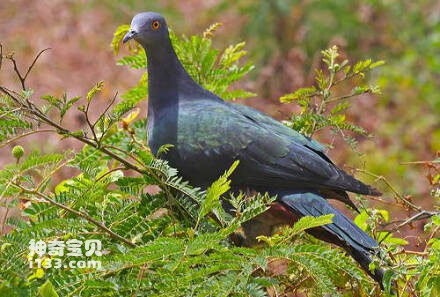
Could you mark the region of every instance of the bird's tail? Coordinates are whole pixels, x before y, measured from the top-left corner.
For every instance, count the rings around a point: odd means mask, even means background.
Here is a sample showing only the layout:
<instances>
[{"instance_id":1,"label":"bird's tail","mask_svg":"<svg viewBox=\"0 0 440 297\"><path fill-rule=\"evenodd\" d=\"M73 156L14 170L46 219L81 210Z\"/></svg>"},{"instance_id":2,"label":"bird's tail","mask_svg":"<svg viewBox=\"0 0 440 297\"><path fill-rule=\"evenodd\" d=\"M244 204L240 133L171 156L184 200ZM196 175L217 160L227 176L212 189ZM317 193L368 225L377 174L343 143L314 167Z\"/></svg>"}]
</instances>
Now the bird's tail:
<instances>
[{"instance_id":1,"label":"bird's tail","mask_svg":"<svg viewBox=\"0 0 440 297\"><path fill-rule=\"evenodd\" d=\"M374 272L370 272L369 265L372 261L372 257L380 252L377 242L368 235L338 210L333 207L322 197L315 193L307 191L279 196L279 201L292 211L297 216L318 216L330 214L334 214L333 223L308 230L308 233L319 239L335 244L345 249L361 266L372 278L378 282L383 290L383 270L377 268Z\"/></svg>"},{"instance_id":2,"label":"bird's tail","mask_svg":"<svg viewBox=\"0 0 440 297\"><path fill-rule=\"evenodd\" d=\"M338 173L337 177L338 182L336 183L342 185L341 190L365 195L376 196L381 196L382 194L379 190L358 180L351 175L342 170L338 168L337 167ZM330 181L333 183L335 182L334 181ZM334 188L334 183L333 185Z\"/></svg>"}]
</instances>

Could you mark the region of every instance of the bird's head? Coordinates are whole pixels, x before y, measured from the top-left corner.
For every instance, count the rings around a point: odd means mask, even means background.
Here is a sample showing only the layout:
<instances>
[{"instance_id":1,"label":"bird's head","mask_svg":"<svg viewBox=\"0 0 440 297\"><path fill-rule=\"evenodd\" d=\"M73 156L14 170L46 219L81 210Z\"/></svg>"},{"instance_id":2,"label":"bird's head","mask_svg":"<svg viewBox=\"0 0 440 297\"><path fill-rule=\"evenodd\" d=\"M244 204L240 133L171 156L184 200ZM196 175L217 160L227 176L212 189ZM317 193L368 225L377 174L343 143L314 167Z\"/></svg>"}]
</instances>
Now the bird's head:
<instances>
[{"instance_id":1,"label":"bird's head","mask_svg":"<svg viewBox=\"0 0 440 297\"><path fill-rule=\"evenodd\" d=\"M143 47L151 46L152 44L159 43L164 40L168 39L168 30L166 22L163 16L157 13L153 12L143 12L135 15L131 23L131 27L122 40L124 44L131 39L133 39L140 43Z\"/></svg>"}]
</instances>

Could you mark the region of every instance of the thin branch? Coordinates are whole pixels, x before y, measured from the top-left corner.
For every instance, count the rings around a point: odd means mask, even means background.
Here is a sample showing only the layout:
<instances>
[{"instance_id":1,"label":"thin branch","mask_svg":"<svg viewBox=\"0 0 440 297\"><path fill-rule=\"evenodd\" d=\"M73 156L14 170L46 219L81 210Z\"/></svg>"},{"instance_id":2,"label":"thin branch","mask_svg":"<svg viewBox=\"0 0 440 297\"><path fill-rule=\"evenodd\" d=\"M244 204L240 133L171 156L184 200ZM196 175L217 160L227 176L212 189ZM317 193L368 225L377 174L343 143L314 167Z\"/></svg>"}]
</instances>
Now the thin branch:
<instances>
[{"instance_id":1,"label":"thin branch","mask_svg":"<svg viewBox=\"0 0 440 297\"><path fill-rule=\"evenodd\" d=\"M115 146L110 145L106 145L101 147L104 149L111 149L122 153L127 155L130 158L137 162L137 163L142 165L142 161L137 158L133 155L124 150L119 148Z\"/></svg>"},{"instance_id":2,"label":"thin branch","mask_svg":"<svg viewBox=\"0 0 440 297\"><path fill-rule=\"evenodd\" d=\"M22 108L20 107L18 108L16 108L12 110L8 110L8 111L1 114L0 115L0 119L6 117L8 115L16 112L22 110Z\"/></svg>"},{"instance_id":3,"label":"thin branch","mask_svg":"<svg viewBox=\"0 0 440 297\"><path fill-rule=\"evenodd\" d=\"M20 72L17 66L16 60L12 57L14 56L6 56L6 58L10 60L12 62L14 69L14 71L19 79L21 86L23 90L26 90L25 83L25 81Z\"/></svg>"},{"instance_id":4,"label":"thin branch","mask_svg":"<svg viewBox=\"0 0 440 297\"><path fill-rule=\"evenodd\" d=\"M116 92L112 99L105 109L94 123L92 126L93 126L93 129L101 119L102 118L103 118L110 108L114 103L117 97L118 93L119 92ZM103 135L105 134L104 132Z\"/></svg>"},{"instance_id":5,"label":"thin branch","mask_svg":"<svg viewBox=\"0 0 440 297\"><path fill-rule=\"evenodd\" d=\"M360 172L375 178L376 180L380 180L384 182L395 195L398 198L407 206L419 212L423 211L424 210L420 207L414 204L407 199L394 188L391 184L385 177L374 174L366 170L362 169L355 169L355 171Z\"/></svg>"},{"instance_id":6,"label":"thin branch","mask_svg":"<svg viewBox=\"0 0 440 297\"><path fill-rule=\"evenodd\" d=\"M44 184L51 179L56 172L61 169L72 160L70 159L69 159L62 162L60 162L50 173L45 176L47 177L42 178L42 179L38 184L35 189L37 190L35 191L39 191Z\"/></svg>"},{"instance_id":7,"label":"thin branch","mask_svg":"<svg viewBox=\"0 0 440 297\"><path fill-rule=\"evenodd\" d=\"M91 131L94 139L96 143L99 143L97 136L95 132L95 130L89 118L89 117L88 113L91 100L89 100L86 107L85 111L82 113L84 113L87 124Z\"/></svg>"},{"instance_id":8,"label":"thin branch","mask_svg":"<svg viewBox=\"0 0 440 297\"><path fill-rule=\"evenodd\" d=\"M390 230L384 230L382 231L389 232L394 232L407 225L412 223L413 222L429 218L436 215L440 215L440 212L423 210L423 211L417 213L413 215L409 218L404 220L391 222L386 224L387 225L396 224L394 223L403 222L401 223Z\"/></svg>"},{"instance_id":9,"label":"thin branch","mask_svg":"<svg viewBox=\"0 0 440 297\"><path fill-rule=\"evenodd\" d=\"M427 252L423 252L407 250L403 250L401 251L400 251L394 254L394 255L405 254L411 254L421 256L426 256L430 254Z\"/></svg>"},{"instance_id":10,"label":"thin branch","mask_svg":"<svg viewBox=\"0 0 440 297\"><path fill-rule=\"evenodd\" d=\"M5 230L6 224L7 219L9 214L10 209L9 205L9 201L5 201L7 202L3 205L4 210L3 217L1 223L0 222L1 226L0 235L3 235Z\"/></svg>"},{"instance_id":11,"label":"thin branch","mask_svg":"<svg viewBox=\"0 0 440 297\"><path fill-rule=\"evenodd\" d=\"M150 148L147 146L142 142L137 139L134 133L130 133L130 136L133 142L142 148L142 150L146 151L151 152Z\"/></svg>"},{"instance_id":12,"label":"thin branch","mask_svg":"<svg viewBox=\"0 0 440 297\"><path fill-rule=\"evenodd\" d=\"M428 244L435 235L436 235L440 228L440 226L435 226L430 235L426 240L426 242L427 244L425 245L424 252L427 252L428 246Z\"/></svg>"},{"instance_id":13,"label":"thin branch","mask_svg":"<svg viewBox=\"0 0 440 297\"><path fill-rule=\"evenodd\" d=\"M395 202L389 201L382 199L379 198L374 196L369 196L368 198L369 200L373 200L378 202L384 204L392 206L395 206L396 205Z\"/></svg>"},{"instance_id":14,"label":"thin branch","mask_svg":"<svg viewBox=\"0 0 440 297\"><path fill-rule=\"evenodd\" d=\"M100 145L101 141L105 134L104 130L99 140L98 138L95 131L95 126L102 117L106 114L108 110L115 100L117 95L117 91L111 102L101 114L96 121L92 124L89 117L89 110L93 97L88 100L87 99L87 104L83 112L84 113L87 124L93 135L93 137L97 144Z\"/></svg>"},{"instance_id":15,"label":"thin branch","mask_svg":"<svg viewBox=\"0 0 440 297\"><path fill-rule=\"evenodd\" d=\"M141 286L145 271L148 269L148 263L146 263L142 265L142 266L139 270L137 277L138 284L136 290L134 290L131 296L135 296L139 294L141 290Z\"/></svg>"},{"instance_id":16,"label":"thin branch","mask_svg":"<svg viewBox=\"0 0 440 297\"><path fill-rule=\"evenodd\" d=\"M328 103L326 104L338 101L347 99L352 97L356 97L363 94L370 93L371 93L371 90L367 89L360 93L355 93L353 92L349 94L344 95L331 98L326 101Z\"/></svg>"},{"instance_id":17,"label":"thin branch","mask_svg":"<svg viewBox=\"0 0 440 297\"><path fill-rule=\"evenodd\" d=\"M102 175L98 178L97 177L96 182L100 181L101 180L110 174L116 171L121 170L127 170L127 168L125 167L116 167L118 168L114 168L108 171Z\"/></svg>"},{"instance_id":18,"label":"thin branch","mask_svg":"<svg viewBox=\"0 0 440 297\"><path fill-rule=\"evenodd\" d=\"M24 81L26 80L29 74L33 68L35 64L41 55L46 51L50 50L52 48L46 48L42 50L36 55L36 56L30 66L29 66L27 71L25 75L24 76Z\"/></svg>"},{"instance_id":19,"label":"thin branch","mask_svg":"<svg viewBox=\"0 0 440 297\"><path fill-rule=\"evenodd\" d=\"M1 43L0 44L0 69L2 68L3 54L3 47Z\"/></svg>"},{"instance_id":20,"label":"thin branch","mask_svg":"<svg viewBox=\"0 0 440 297\"><path fill-rule=\"evenodd\" d=\"M21 106L23 104L15 97L20 97L20 94L13 90L11 90L3 86L0 86L0 91L1 91L15 102Z\"/></svg>"},{"instance_id":21,"label":"thin branch","mask_svg":"<svg viewBox=\"0 0 440 297\"><path fill-rule=\"evenodd\" d=\"M440 164L440 160L432 160L428 161L418 161L406 162L402 162L399 164L404 165L409 165L418 164L423 165L436 164Z\"/></svg>"},{"instance_id":22,"label":"thin branch","mask_svg":"<svg viewBox=\"0 0 440 297\"><path fill-rule=\"evenodd\" d=\"M341 78L334 81L333 86L335 86L344 81L347 81L355 77L361 75L358 73L348 73L350 74L345 75Z\"/></svg>"},{"instance_id":23,"label":"thin branch","mask_svg":"<svg viewBox=\"0 0 440 297\"><path fill-rule=\"evenodd\" d=\"M93 224L102 230L106 233L111 237L115 239L123 242L132 247L136 247L136 244L116 233L111 230L106 226L95 219L86 213L73 209L63 204L56 201L40 192L24 188L20 185L16 184L15 185L20 188L22 192L38 196L51 204L63 209L75 215L83 218L89 222Z\"/></svg>"},{"instance_id":24,"label":"thin branch","mask_svg":"<svg viewBox=\"0 0 440 297\"><path fill-rule=\"evenodd\" d=\"M24 76L23 76L18 68L18 66L13 54L11 54L4 57L8 59L12 62L14 68L14 72L15 72L20 82L21 86L23 90L26 90L25 82L29 74L33 68L35 64L41 55L46 51L50 49L51 48L48 48L41 50L36 56L33 61L28 68Z\"/></svg>"},{"instance_id":25,"label":"thin branch","mask_svg":"<svg viewBox=\"0 0 440 297\"><path fill-rule=\"evenodd\" d=\"M22 196L21 195L18 199L22 201L32 202L39 203L44 203L49 204L49 202L40 198L33 198Z\"/></svg>"},{"instance_id":26,"label":"thin branch","mask_svg":"<svg viewBox=\"0 0 440 297\"><path fill-rule=\"evenodd\" d=\"M429 218L433 216L438 215L440 214L440 212L436 212L423 210L416 214L405 220L400 224L390 230L383 230L383 232L387 232L387 234L383 237L379 243L379 244L383 242L389 237L396 231L405 226L412 223L412 222L421 220ZM393 223L388 223L387 225L395 223L396 222L391 222Z\"/></svg>"},{"instance_id":27,"label":"thin branch","mask_svg":"<svg viewBox=\"0 0 440 297\"><path fill-rule=\"evenodd\" d=\"M42 129L38 130L34 130L17 136L12 138L5 142L1 144L0 143L0 148L2 148L13 142L25 137L26 137L33 134L40 133L45 133L52 132L56 133L57 132L56 130L46 129Z\"/></svg>"}]
</instances>

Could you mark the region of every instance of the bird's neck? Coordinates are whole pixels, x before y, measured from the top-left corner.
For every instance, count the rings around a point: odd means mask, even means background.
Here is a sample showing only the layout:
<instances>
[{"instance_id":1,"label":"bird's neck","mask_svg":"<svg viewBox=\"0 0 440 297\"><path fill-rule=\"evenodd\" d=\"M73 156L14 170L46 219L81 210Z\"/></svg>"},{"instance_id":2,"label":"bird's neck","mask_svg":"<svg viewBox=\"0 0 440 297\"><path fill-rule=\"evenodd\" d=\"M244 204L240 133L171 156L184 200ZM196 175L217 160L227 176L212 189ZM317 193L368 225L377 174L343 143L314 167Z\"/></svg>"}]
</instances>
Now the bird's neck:
<instances>
[{"instance_id":1,"label":"bird's neck","mask_svg":"<svg viewBox=\"0 0 440 297\"><path fill-rule=\"evenodd\" d=\"M207 93L213 96L211 93L203 89L200 85L196 83L186 71L177 56L172 46L170 41L159 46L151 47L146 47L148 76L149 100L148 106L150 110L159 111L176 104L183 100L196 100L205 97Z\"/></svg>"}]
</instances>

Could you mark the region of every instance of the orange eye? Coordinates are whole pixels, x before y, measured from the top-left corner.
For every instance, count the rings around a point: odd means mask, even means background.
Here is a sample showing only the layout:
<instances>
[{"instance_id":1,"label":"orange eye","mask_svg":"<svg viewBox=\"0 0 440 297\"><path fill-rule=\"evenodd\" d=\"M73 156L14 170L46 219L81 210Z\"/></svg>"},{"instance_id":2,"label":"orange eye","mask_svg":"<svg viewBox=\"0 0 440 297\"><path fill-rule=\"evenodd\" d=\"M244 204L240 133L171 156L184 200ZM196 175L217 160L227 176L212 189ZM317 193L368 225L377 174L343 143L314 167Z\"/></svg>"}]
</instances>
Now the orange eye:
<instances>
[{"instance_id":1,"label":"orange eye","mask_svg":"<svg viewBox=\"0 0 440 297\"><path fill-rule=\"evenodd\" d=\"M160 22L156 20L154 20L151 24L151 28L154 30L158 30L160 27Z\"/></svg>"}]
</instances>

